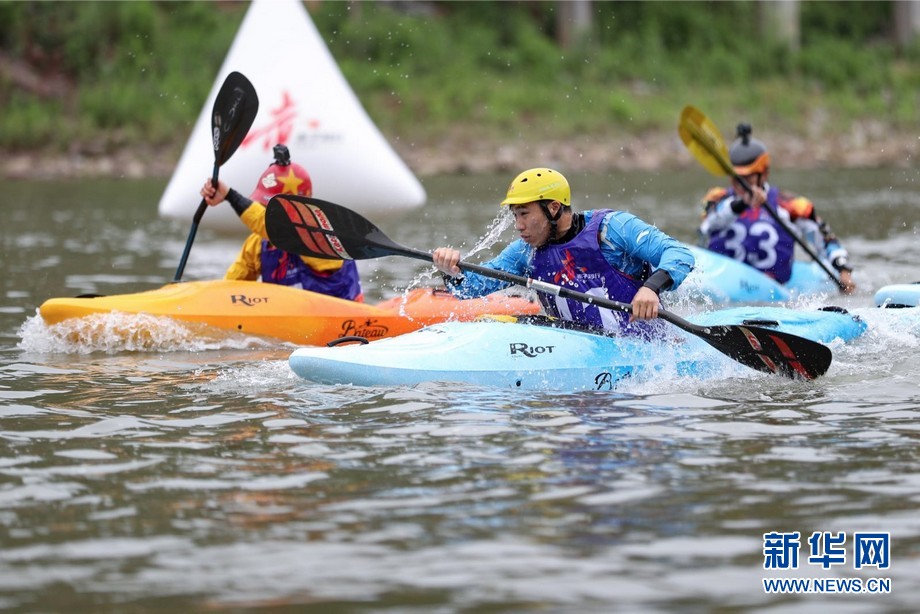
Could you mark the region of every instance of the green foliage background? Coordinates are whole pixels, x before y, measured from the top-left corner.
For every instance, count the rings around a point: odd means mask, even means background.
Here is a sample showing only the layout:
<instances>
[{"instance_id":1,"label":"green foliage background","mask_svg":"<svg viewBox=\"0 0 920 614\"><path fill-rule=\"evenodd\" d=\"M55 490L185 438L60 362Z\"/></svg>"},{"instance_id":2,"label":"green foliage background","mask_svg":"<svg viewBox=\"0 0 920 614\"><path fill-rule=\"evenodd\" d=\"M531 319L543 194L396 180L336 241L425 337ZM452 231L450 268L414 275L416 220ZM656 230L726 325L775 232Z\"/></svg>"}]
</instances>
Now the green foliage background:
<instances>
[{"instance_id":1,"label":"green foliage background","mask_svg":"<svg viewBox=\"0 0 920 614\"><path fill-rule=\"evenodd\" d=\"M672 131L681 108L691 102L725 123L743 117L784 131L817 134L843 132L853 120L872 119L898 130L917 128L920 97L920 46L896 50L892 35L892 2L802 1L802 48L796 53L760 34L755 2L593 2L594 33L565 52L555 43L557 2L310 2L310 14L365 108L386 134L408 140L434 140L455 130L470 137L540 139L578 135ZM244 2L14 2L0 1L0 62L67 85L64 92L46 96L19 86L8 71L0 70L0 148L70 150L76 147L102 153L129 145L182 147L249 4ZM284 45L267 34L263 45Z\"/></svg>"}]
</instances>

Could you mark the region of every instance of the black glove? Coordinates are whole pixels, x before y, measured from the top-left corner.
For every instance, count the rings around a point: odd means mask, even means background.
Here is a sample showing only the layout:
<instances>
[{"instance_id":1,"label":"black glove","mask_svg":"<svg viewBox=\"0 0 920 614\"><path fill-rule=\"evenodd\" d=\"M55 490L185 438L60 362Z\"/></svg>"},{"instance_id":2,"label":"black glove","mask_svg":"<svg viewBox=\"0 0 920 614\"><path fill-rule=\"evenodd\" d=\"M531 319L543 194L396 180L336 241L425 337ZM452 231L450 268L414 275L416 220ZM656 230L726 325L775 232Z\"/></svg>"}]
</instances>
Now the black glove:
<instances>
[{"instance_id":1,"label":"black glove","mask_svg":"<svg viewBox=\"0 0 920 614\"><path fill-rule=\"evenodd\" d=\"M240 217L247 208L252 204L252 200L245 197L232 188L229 188L226 199L237 214Z\"/></svg>"},{"instance_id":2,"label":"black glove","mask_svg":"<svg viewBox=\"0 0 920 614\"><path fill-rule=\"evenodd\" d=\"M732 211L736 214L741 214L744 210L748 208L748 205L741 199L736 199L731 202L730 206Z\"/></svg>"},{"instance_id":3,"label":"black glove","mask_svg":"<svg viewBox=\"0 0 920 614\"><path fill-rule=\"evenodd\" d=\"M833 266L838 270L852 271L853 267L849 264L847 258L843 256L839 256L832 261Z\"/></svg>"}]
</instances>

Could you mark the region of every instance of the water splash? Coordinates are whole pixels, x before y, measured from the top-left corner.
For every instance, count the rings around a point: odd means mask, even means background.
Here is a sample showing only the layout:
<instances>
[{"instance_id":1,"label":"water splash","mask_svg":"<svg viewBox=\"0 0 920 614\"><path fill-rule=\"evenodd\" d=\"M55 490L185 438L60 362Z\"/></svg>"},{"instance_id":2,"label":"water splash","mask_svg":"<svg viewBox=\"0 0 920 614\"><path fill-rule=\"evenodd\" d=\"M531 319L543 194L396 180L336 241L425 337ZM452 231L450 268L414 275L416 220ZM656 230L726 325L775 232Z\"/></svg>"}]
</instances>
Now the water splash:
<instances>
[{"instance_id":1,"label":"water splash","mask_svg":"<svg viewBox=\"0 0 920 614\"><path fill-rule=\"evenodd\" d=\"M50 326L37 314L29 318L23 323L18 332L20 340L17 347L28 352L86 354L100 352L111 354L126 352L200 351L226 349L241 349L271 347L271 343L264 339L221 330L201 324L182 322L170 318L139 314L105 313L67 320Z\"/></svg>"},{"instance_id":2,"label":"water splash","mask_svg":"<svg viewBox=\"0 0 920 614\"><path fill-rule=\"evenodd\" d=\"M461 256L463 260L467 260L476 253L490 248L500 240L504 232L511 227L513 219L509 212L503 209L499 211L488 225L484 234L480 236L476 243L466 254ZM414 277L403 292L399 312L401 316L410 317L405 311L405 306L411 291L424 285L432 285L432 281L437 279L436 284L440 287L440 272L433 268L429 268ZM518 291L517 296L525 295L530 297L533 293L528 292L522 293Z\"/></svg>"},{"instance_id":3,"label":"water splash","mask_svg":"<svg viewBox=\"0 0 920 614\"><path fill-rule=\"evenodd\" d=\"M512 226L513 220L512 216L507 209L502 208L495 216L487 227L485 233L481 235L471 250L463 258L467 258L479 252L490 248L501 238L502 234Z\"/></svg>"}]
</instances>

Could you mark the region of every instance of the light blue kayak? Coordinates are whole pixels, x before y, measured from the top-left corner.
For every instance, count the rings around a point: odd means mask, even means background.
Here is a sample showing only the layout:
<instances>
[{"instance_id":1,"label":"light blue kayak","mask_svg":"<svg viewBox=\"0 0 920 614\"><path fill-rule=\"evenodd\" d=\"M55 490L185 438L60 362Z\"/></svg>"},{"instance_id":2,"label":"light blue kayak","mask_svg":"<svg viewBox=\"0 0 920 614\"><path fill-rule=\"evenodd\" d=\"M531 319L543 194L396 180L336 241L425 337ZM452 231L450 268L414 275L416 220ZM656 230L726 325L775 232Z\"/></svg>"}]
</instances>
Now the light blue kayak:
<instances>
[{"instance_id":1,"label":"light blue kayak","mask_svg":"<svg viewBox=\"0 0 920 614\"><path fill-rule=\"evenodd\" d=\"M362 345L299 348L289 358L290 367L299 376L314 382L329 384L380 385L413 385L429 381L449 381L516 389L573 391L586 390L613 390L623 378L690 376L700 378L715 376L725 371L726 363L737 364L696 337L669 325L664 340L651 342L634 337L611 337L542 325L496 321L439 323L411 333ZM823 343L838 339L849 341L863 333L866 326L861 320L844 313L825 311L798 311L776 307L743 307L701 314L688 319L699 325L742 324L780 330Z\"/></svg>"},{"instance_id":2,"label":"light blue kayak","mask_svg":"<svg viewBox=\"0 0 920 614\"><path fill-rule=\"evenodd\" d=\"M802 295L838 294L837 286L816 262L794 261L792 277L786 284L782 284L742 262L697 246L687 245L696 259L695 268L676 293L678 297L685 296L695 300L706 298L717 304L738 303L760 303L783 302Z\"/></svg>"},{"instance_id":3,"label":"light blue kayak","mask_svg":"<svg viewBox=\"0 0 920 614\"><path fill-rule=\"evenodd\" d=\"M906 284L896 284L884 286L877 291L874 297L876 306L896 308L901 307L916 307L920 306L920 282Z\"/></svg>"}]
</instances>

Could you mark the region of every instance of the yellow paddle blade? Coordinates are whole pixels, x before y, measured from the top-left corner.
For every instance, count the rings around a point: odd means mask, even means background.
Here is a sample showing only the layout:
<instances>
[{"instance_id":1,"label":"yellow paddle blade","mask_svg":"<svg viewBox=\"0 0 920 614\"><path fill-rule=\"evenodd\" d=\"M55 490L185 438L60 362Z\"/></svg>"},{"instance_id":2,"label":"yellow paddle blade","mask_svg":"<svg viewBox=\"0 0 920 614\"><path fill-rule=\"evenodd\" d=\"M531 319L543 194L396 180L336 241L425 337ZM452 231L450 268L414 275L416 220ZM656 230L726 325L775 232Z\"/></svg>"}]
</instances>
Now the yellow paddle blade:
<instances>
[{"instance_id":1,"label":"yellow paddle blade","mask_svg":"<svg viewBox=\"0 0 920 614\"><path fill-rule=\"evenodd\" d=\"M734 170L729 161L728 150L717 127L700 111L691 105L686 105L682 111L678 128L679 136L693 156L700 162L702 166L712 174L717 176L734 175Z\"/></svg>"},{"instance_id":2,"label":"yellow paddle blade","mask_svg":"<svg viewBox=\"0 0 920 614\"><path fill-rule=\"evenodd\" d=\"M517 323L519 318L517 316L502 314L482 314L475 317L474 321L480 322L483 321L488 321L510 323Z\"/></svg>"}]
</instances>

